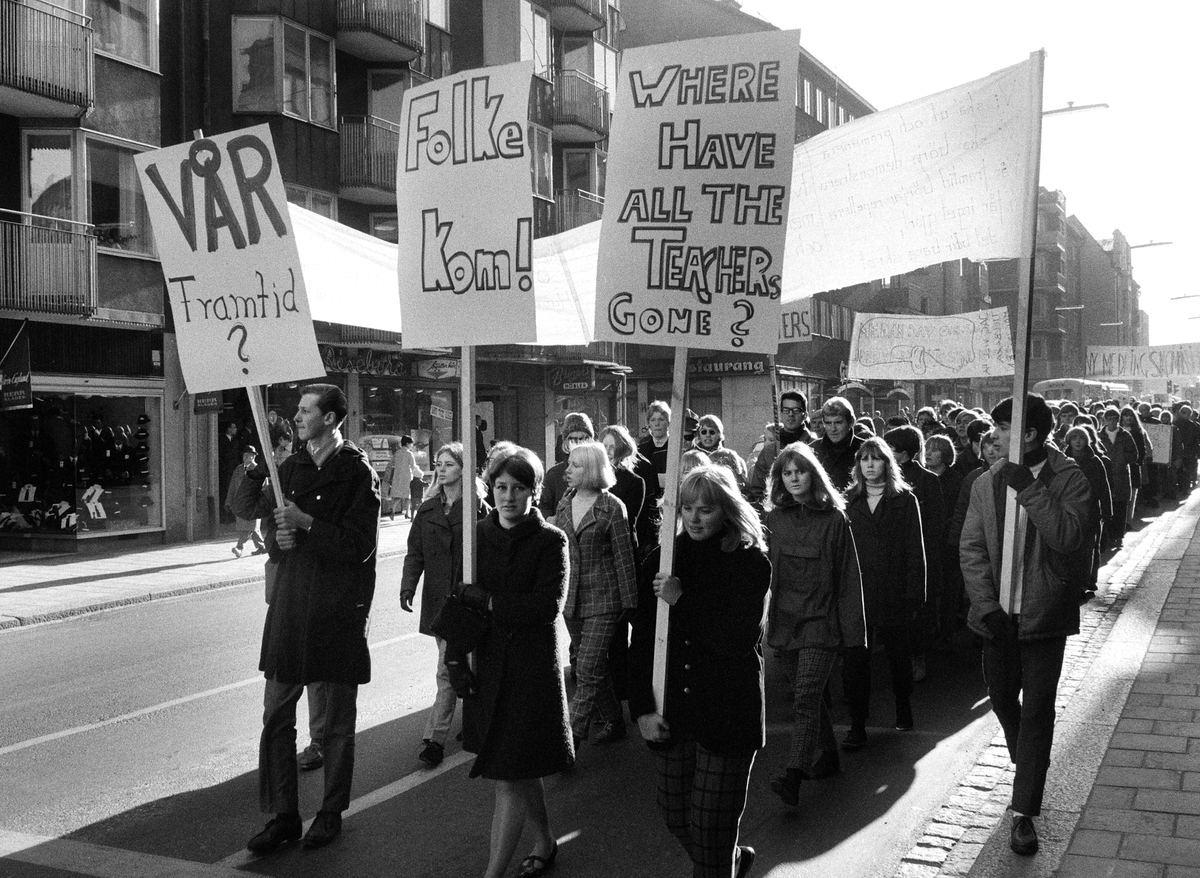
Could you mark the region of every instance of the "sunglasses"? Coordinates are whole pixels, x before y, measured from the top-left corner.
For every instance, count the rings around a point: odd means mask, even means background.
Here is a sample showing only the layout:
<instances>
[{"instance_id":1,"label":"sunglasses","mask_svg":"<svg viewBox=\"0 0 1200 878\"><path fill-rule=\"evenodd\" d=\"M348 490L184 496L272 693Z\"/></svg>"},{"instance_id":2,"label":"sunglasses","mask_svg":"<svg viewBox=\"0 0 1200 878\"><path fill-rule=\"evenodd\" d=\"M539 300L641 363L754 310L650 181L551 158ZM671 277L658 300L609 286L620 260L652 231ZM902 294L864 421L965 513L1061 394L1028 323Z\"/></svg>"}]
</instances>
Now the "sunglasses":
<instances>
[{"instance_id":1,"label":"sunglasses","mask_svg":"<svg viewBox=\"0 0 1200 878\"><path fill-rule=\"evenodd\" d=\"M718 431L714 429L701 428L697 431L701 434L706 435L717 435Z\"/></svg>"}]
</instances>

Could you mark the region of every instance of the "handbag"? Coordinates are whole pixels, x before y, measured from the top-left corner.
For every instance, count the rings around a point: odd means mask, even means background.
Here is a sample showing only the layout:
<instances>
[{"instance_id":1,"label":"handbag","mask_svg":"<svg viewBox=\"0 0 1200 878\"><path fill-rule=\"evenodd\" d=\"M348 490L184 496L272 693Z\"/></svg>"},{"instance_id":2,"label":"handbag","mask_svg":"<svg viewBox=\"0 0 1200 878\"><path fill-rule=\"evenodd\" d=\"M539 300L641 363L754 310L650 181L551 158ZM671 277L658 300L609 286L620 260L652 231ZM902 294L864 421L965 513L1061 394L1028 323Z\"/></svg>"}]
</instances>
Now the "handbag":
<instances>
[{"instance_id":1,"label":"handbag","mask_svg":"<svg viewBox=\"0 0 1200 878\"><path fill-rule=\"evenodd\" d=\"M445 598L430 624L430 629L434 635L442 639L463 653L473 652L480 644L490 628L490 621L488 615L465 605L453 592Z\"/></svg>"}]
</instances>

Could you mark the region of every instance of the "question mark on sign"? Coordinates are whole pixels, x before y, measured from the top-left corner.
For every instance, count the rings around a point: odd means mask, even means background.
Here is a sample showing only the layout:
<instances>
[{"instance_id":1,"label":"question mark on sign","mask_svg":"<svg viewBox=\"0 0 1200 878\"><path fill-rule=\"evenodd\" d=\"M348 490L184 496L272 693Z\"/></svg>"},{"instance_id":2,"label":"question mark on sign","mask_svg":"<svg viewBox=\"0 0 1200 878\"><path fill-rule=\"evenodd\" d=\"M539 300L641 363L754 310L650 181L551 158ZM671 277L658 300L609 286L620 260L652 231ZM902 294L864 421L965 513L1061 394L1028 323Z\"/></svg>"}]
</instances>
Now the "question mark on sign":
<instances>
[{"instance_id":1,"label":"question mark on sign","mask_svg":"<svg viewBox=\"0 0 1200 878\"><path fill-rule=\"evenodd\" d=\"M733 347L741 347L744 343L744 337L750 335L749 330L743 325L752 319L755 313L753 305L750 301L743 299L734 302L734 307L739 309L744 312L744 316L731 325L731 332L735 335L731 340Z\"/></svg>"},{"instance_id":2,"label":"question mark on sign","mask_svg":"<svg viewBox=\"0 0 1200 878\"><path fill-rule=\"evenodd\" d=\"M241 338L238 343L238 353L239 359L243 362L249 362L249 358L243 351L249 333L243 324L239 323L232 326L227 337L231 341L236 331L241 330ZM242 373L248 375L248 369L243 366Z\"/></svg>"}]
</instances>

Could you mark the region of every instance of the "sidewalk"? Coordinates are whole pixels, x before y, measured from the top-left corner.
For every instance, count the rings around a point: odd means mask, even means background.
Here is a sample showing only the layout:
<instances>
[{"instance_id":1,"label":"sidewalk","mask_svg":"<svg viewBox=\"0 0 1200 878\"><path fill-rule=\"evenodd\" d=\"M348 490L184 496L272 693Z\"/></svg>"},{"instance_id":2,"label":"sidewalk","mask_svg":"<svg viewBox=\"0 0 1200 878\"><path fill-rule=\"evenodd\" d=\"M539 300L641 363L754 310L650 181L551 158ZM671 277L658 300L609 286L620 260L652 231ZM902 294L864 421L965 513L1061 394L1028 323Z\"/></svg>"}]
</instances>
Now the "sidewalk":
<instances>
[{"instance_id":1,"label":"sidewalk","mask_svg":"<svg viewBox=\"0 0 1200 878\"><path fill-rule=\"evenodd\" d=\"M135 552L92 555L39 555L27 558L17 555L0 559L0 629L41 623L145 601L263 580L263 556L235 557L230 550L237 540L231 536L216 540L141 550ZM387 558L404 553L410 522L385 519L380 523L379 558Z\"/></svg>"}]
</instances>

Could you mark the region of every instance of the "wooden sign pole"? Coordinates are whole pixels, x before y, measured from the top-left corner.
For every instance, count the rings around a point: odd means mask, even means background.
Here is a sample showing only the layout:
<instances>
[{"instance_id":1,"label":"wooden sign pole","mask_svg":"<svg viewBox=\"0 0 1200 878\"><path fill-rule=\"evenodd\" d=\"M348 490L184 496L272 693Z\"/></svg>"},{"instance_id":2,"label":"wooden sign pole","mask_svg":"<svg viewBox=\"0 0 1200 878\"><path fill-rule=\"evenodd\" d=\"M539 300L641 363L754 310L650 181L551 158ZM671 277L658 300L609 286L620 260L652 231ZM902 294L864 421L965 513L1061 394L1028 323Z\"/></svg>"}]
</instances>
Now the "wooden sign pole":
<instances>
[{"instance_id":1,"label":"wooden sign pole","mask_svg":"<svg viewBox=\"0 0 1200 878\"><path fill-rule=\"evenodd\" d=\"M475 346L465 345L461 349L460 382L460 417L463 452L462 483L462 549L463 553L462 578L464 583L474 583L476 579L476 511L478 504L475 479L476 463L474 406L475 392Z\"/></svg>"},{"instance_id":2,"label":"wooden sign pole","mask_svg":"<svg viewBox=\"0 0 1200 878\"><path fill-rule=\"evenodd\" d=\"M285 505L277 466L273 452L273 446L267 421L264 402L260 386L251 386L246 388L253 418L262 448L262 453L267 465L276 505L281 508Z\"/></svg>"}]
</instances>

